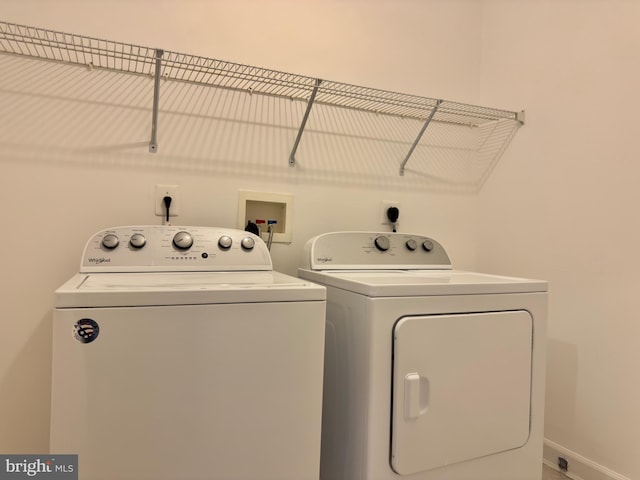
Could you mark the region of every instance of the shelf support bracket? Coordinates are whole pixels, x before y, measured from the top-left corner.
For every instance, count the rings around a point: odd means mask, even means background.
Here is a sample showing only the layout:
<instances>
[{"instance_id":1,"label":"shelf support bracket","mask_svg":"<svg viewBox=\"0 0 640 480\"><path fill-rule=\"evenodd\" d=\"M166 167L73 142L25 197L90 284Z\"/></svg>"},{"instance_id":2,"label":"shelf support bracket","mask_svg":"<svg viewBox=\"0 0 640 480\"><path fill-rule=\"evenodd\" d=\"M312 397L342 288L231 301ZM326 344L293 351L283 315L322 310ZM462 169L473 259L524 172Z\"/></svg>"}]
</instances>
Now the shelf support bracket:
<instances>
[{"instance_id":1,"label":"shelf support bracket","mask_svg":"<svg viewBox=\"0 0 640 480\"><path fill-rule=\"evenodd\" d=\"M442 100L437 100L436 104L430 113L421 129L400 166L399 173L400 176L404 176L405 166L410 158L421 139L434 116L442 102Z\"/></svg>"},{"instance_id":2,"label":"shelf support bracket","mask_svg":"<svg viewBox=\"0 0 640 480\"><path fill-rule=\"evenodd\" d=\"M296 163L295 155L302 137L303 132L305 128L309 115L320 85L323 81L321 79L317 79L311 95L308 102L307 107L300 126L298 133L291 152L289 158L289 166L294 167Z\"/></svg>"},{"instance_id":3,"label":"shelf support bracket","mask_svg":"<svg viewBox=\"0 0 640 480\"><path fill-rule=\"evenodd\" d=\"M162 63L161 62L164 52L162 49L155 49L155 56L156 57L155 64L154 87L152 118L151 139L149 145L149 153L157 153L157 127L158 119L159 97L160 84Z\"/></svg>"}]
</instances>

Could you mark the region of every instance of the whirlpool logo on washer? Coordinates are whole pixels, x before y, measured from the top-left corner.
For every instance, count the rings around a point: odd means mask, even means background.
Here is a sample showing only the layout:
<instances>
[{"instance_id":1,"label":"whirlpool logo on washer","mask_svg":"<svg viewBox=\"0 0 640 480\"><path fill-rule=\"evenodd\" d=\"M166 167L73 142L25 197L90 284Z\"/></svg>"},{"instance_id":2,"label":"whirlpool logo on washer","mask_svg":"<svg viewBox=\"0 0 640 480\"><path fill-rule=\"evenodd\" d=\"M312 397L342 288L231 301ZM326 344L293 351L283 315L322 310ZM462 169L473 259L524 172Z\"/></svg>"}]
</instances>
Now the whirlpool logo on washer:
<instances>
[{"instance_id":1,"label":"whirlpool logo on washer","mask_svg":"<svg viewBox=\"0 0 640 480\"><path fill-rule=\"evenodd\" d=\"M98 323L92 319L84 318L75 323L73 327L73 334L76 340L82 343L90 343L94 341L98 337L100 329Z\"/></svg>"},{"instance_id":2,"label":"whirlpool logo on washer","mask_svg":"<svg viewBox=\"0 0 640 480\"><path fill-rule=\"evenodd\" d=\"M101 257L99 258L95 257L91 257L89 258L88 259L88 263L93 264L99 265L105 263L109 263L111 262L111 258L105 257Z\"/></svg>"}]
</instances>

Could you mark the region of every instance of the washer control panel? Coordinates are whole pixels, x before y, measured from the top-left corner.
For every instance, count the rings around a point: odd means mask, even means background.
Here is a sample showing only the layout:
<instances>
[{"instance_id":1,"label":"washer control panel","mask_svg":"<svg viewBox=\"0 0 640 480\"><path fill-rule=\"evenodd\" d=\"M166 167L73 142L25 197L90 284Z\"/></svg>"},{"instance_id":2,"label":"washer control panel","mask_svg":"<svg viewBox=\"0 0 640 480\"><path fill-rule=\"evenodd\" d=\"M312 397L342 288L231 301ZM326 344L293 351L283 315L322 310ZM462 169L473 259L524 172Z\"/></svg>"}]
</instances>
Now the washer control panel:
<instances>
[{"instance_id":1,"label":"washer control panel","mask_svg":"<svg viewBox=\"0 0 640 480\"><path fill-rule=\"evenodd\" d=\"M399 233L359 232L331 232L312 238L305 247L305 258L303 264L305 268L317 270L366 269L452 269L450 260L445 250L436 240L422 235Z\"/></svg>"},{"instance_id":2,"label":"washer control panel","mask_svg":"<svg viewBox=\"0 0 640 480\"><path fill-rule=\"evenodd\" d=\"M85 245L80 272L137 272L160 271L219 271L272 270L271 258L266 245L261 238L251 233L241 230L213 227L139 226L125 226L106 229L95 234Z\"/></svg>"}]
</instances>

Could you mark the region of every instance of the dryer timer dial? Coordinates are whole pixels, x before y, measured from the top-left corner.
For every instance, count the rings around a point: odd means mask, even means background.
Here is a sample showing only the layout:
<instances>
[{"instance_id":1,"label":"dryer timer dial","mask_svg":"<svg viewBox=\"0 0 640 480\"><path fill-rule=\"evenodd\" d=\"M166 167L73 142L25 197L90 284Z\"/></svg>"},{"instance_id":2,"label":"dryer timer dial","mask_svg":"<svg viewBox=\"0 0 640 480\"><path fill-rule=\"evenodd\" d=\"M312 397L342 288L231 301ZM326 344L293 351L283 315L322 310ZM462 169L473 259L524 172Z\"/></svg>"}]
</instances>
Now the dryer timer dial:
<instances>
[{"instance_id":1,"label":"dryer timer dial","mask_svg":"<svg viewBox=\"0 0 640 480\"><path fill-rule=\"evenodd\" d=\"M416 240L414 239L410 239L405 242L405 244L407 249L411 251L415 251L416 250L418 245Z\"/></svg>"},{"instance_id":2,"label":"dryer timer dial","mask_svg":"<svg viewBox=\"0 0 640 480\"><path fill-rule=\"evenodd\" d=\"M375 238L374 243L376 248L381 251L385 251L389 250L390 246L390 241L388 237L384 236L379 236Z\"/></svg>"},{"instance_id":3,"label":"dryer timer dial","mask_svg":"<svg viewBox=\"0 0 640 480\"><path fill-rule=\"evenodd\" d=\"M422 245L423 249L427 252L431 252L434 248L434 246L433 242L427 239L427 240L424 241Z\"/></svg>"}]
</instances>

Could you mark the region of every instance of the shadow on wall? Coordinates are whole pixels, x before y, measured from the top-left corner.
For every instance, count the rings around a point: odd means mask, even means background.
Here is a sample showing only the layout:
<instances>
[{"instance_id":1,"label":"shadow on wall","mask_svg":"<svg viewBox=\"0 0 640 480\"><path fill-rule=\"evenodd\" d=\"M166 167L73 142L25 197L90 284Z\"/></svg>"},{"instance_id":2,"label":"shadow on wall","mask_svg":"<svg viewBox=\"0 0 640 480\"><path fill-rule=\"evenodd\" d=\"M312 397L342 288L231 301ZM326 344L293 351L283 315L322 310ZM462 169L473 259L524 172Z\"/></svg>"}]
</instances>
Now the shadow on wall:
<instances>
[{"instance_id":1,"label":"shadow on wall","mask_svg":"<svg viewBox=\"0 0 640 480\"><path fill-rule=\"evenodd\" d=\"M563 431L573 431L576 420L575 413L578 370L578 345L549 338L547 344L546 389L546 397L545 416L548 425L553 425L562 430L558 432L545 430L545 438L561 443L560 438L554 438Z\"/></svg>"},{"instance_id":2,"label":"shadow on wall","mask_svg":"<svg viewBox=\"0 0 640 480\"><path fill-rule=\"evenodd\" d=\"M5 375L0 381L0 396L3 400L3 407L0 411L0 445L9 445L10 451L2 451L6 454L42 454L49 453L49 438L51 383L52 321L52 312L43 317L38 323L35 329L6 371Z\"/></svg>"},{"instance_id":3,"label":"shadow on wall","mask_svg":"<svg viewBox=\"0 0 640 480\"><path fill-rule=\"evenodd\" d=\"M0 55L0 98L4 128L0 132L0 147L6 154L2 157L25 161L93 163L103 166L151 167L318 184L384 187L470 193L477 192L498 159L495 149L504 148L504 142L493 142L496 136L509 139L515 132L512 123L491 122L480 127L436 122L430 125L407 165L405 176L400 176L399 168L424 123L415 119L382 115L345 108L329 108L321 104L314 105L296 156L296 168L290 168L288 162L307 104L299 100L266 96L244 91L215 88L171 80L161 80L158 131L158 154L149 154L154 80L148 75L120 73L11 55Z\"/></svg>"}]
</instances>

